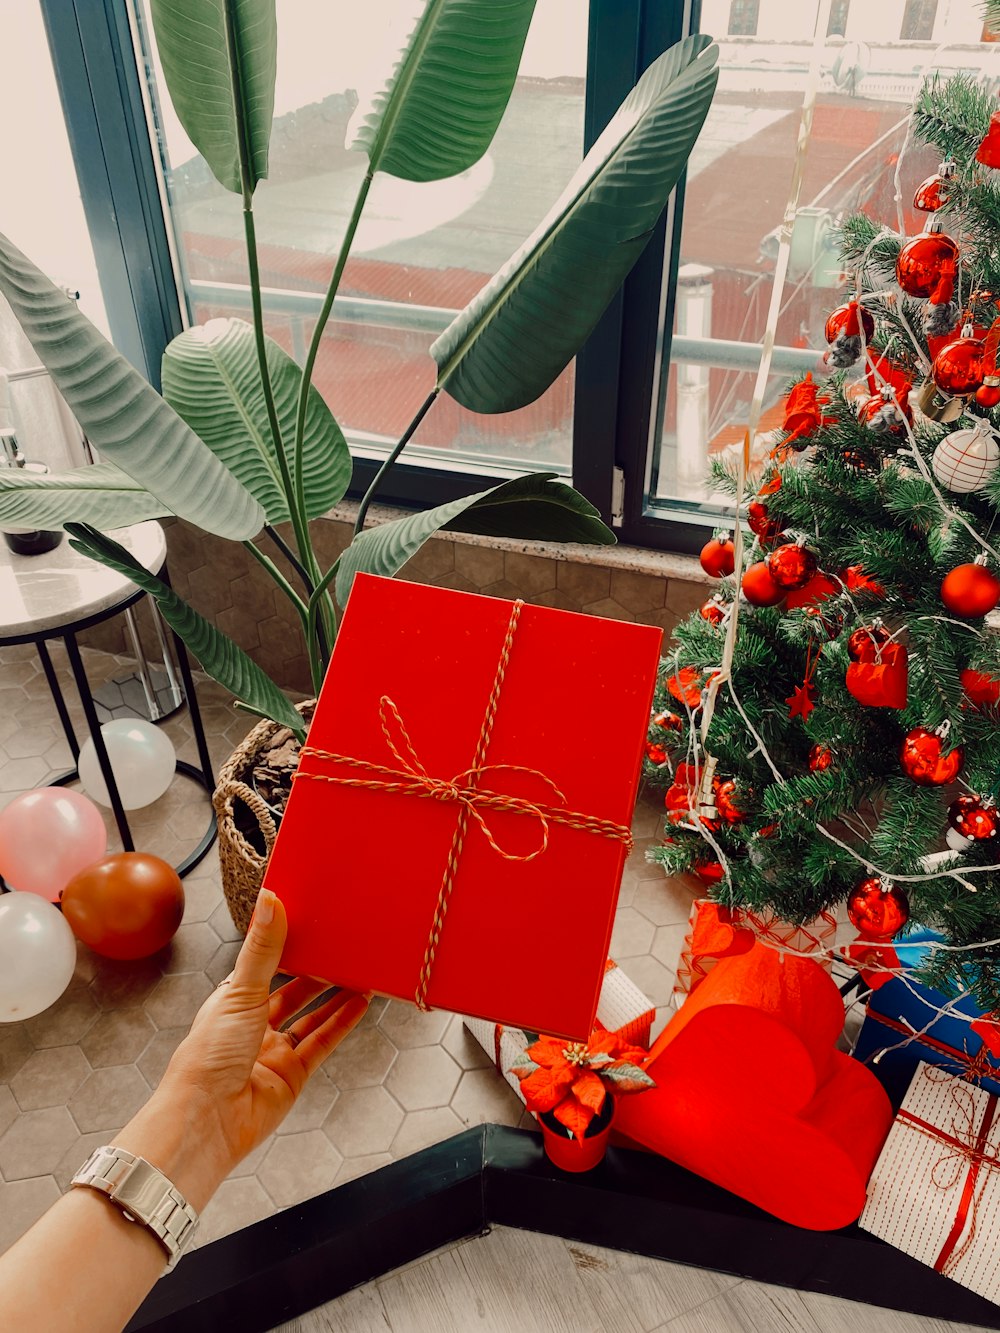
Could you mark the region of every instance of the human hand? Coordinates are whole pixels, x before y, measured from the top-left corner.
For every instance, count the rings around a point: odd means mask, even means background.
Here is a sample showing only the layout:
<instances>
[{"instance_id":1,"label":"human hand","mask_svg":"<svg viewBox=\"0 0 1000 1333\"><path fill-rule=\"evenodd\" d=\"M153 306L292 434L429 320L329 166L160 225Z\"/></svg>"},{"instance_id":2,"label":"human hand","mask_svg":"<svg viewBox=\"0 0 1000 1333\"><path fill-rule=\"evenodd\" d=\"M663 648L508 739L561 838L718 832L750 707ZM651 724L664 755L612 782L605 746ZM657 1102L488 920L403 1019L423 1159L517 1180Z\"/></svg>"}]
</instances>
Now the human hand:
<instances>
[{"instance_id":1,"label":"human hand","mask_svg":"<svg viewBox=\"0 0 1000 1333\"><path fill-rule=\"evenodd\" d=\"M113 1142L143 1156L164 1172L198 1210L234 1166L280 1125L307 1081L367 1011L368 996L342 990L308 1014L296 1016L330 987L325 983L296 978L269 994L270 983L278 966L287 931L284 907L272 892L262 888L251 925L231 975L203 1003L189 1033L177 1049L154 1096Z\"/></svg>"}]
</instances>

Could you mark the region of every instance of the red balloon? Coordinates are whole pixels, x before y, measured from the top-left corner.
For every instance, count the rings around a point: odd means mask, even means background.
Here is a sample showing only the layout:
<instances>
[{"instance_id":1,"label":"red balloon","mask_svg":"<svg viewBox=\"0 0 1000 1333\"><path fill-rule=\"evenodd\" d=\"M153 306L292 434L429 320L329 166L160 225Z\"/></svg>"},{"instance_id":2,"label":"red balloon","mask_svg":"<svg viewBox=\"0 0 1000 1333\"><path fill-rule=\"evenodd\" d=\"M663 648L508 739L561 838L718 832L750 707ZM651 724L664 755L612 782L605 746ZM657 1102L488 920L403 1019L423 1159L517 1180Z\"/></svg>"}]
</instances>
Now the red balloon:
<instances>
[{"instance_id":1,"label":"red balloon","mask_svg":"<svg viewBox=\"0 0 1000 1333\"><path fill-rule=\"evenodd\" d=\"M879 625L861 627L852 632L848 638L847 645L848 656L854 662L873 662L877 660L880 649L890 642L891 637L888 631Z\"/></svg>"},{"instance_id":2,"label":"red balloon","mask_svg":"<svg viewBox=\"0 0 1000 1333\"><path fill-rule=\"evenodd\" d=\"M995 608L1000 601L1000 581L987 566L976 563L968 563L958 566L946 575L941 585L941 598L947 608L955 614L968 618L983 616Z\"/></svg>"},{"instance_id":3,"label":"red balloon","mask_svg":"<svg viewBox=\"0 0 1000 1333\"><path fill-rule=\"evenodd\" d=\"M961 770L964 760L964 750L960 745L946 753L944 749L945 742L941 736L924 728L916 728L905 734L900 751L900 761L904 773L919 785L945 785L953 781Z\"/></svg>"},{"instance_id":4,"label":"red balloon","mask_svg":"<svg viewBox=\"0 0 1000 1333\"><path fill-rule=\"evenodd\" d=\"M104 857L72 878L63 890L61 901L63 913L75 935L98 954L112 959L129 960L143 958L159 951L169 942L180 925L184 907L184 891L176 870L161 858L145 853L123 852Z\"/></svg>"},{"instance_id":5,"label":"red balloon","mask_svg":"<svg viewBox=\"0 0 1000 1333\"><path fill-rule=\"evenodd\" d=\"M900 287L909 295L921 298L930 297L943 276L942 269L946 264L957 264L959 249L956 243L942 232L924 233L908 241L901 249L896 263L896 276Z\"/></svg>"},{"instance_id":6,"label":"red balloon","mask_svg":"<svg viewBox=\"0 0 1000 1333\"><path fill-rule=\"evenodd\" d=\"M985 803L980 796L969 794L962 794L948 807L948 824L965 838L980 841L996 838L998 829L998 809L993 803Z\"/></svg>"},{"instance_id":7,"label":"red balloon","mask_svg":"<svg viewBox=\"0 0 1000 1333\"><path fill-rule=\"evenodd\" d=\"M811 747L808 758L808 765L811 772L821 772L827 770L833 762L833 753L827 746L817 743Z\"/></svg>"},{"instance_id":8,"label":"red balloon","mask_svg":"<svg viewBox=\"0 0 1000 1333\"><path fill-rule=\"evenodd\" d=\"M797 543L789 543L778 548L767 557L767 570L775 584L784 592L801 589L810 581L817 571L818 563L815 553L808 548Z\"/></svg>"},{"instance_id":9,"label":"red balloon","mask_svg":"<svg viewBox=\"0 0 1000 1333\"><path fill-rule=\"evenodd\" d=\"M1000 703L1000 680L991 677L987 674L971 668L965 668L960 675L960 682L963 690L970 702L977 706L988 706Z\"/></svg>"},{"instance_id":10,"label":"red balloon","mask_svg":"<svg viewBox=\"0 0 1000 1333\"><path fill-rule=\"evenodd\" d=\"M772 606L781 601L784 595L784 590L776 584L771 575L766 562L761 561L749 566L744 572L741 583L742 590L748 602L756 606Z\"/></svg>"},{"instance_id":11,"label":"red balloon","mask_svg":"<svg viewBox=\"0 0 1000 1333\"><path fill-rule=\"evenodd\" d=\"M985 341L972 337L962 336L947 344L935 357L932 367L932 378L939 389L945 394L961 397L975 393L982 386L984 375L983 359L985 351Z\"/></svg>"},{"instance_id":12,"label":"red balloon","mask_svg":"<svg viewBox=\"0 0 1000 1333\"><path fill-rule=\"evenodd\" d=\"M844 304L831 312L826 321L824 335L827 342L832 344L842 332L848 336L856 336L863 327L865 343L870 343L875 331L875 320L871 313L857 302ZM851 308L853 303L855 310Z\"/></svg>"},{"instance_id":13,"label":"red balloon","mask_svg":"<svg viewBox=\"0 0 1000 1333\"><path fill-rule=\"evenodd\" d=\"M904 892L896 886L887 884L875 875L865 878L854 888L847 900L847 913L852 923L862 936L875 940L888 940L895 936L906 924L909 918L909 904Z\"/></svg>"},{"instance_id":14,"label":"red balloon","mask_svg":"<svg viewBox=\"0 0 1000 1333\"><path fill-rule=\"evenodd\" d=\"M714 538L702 548L700 555L700 562L705 572L714 577L723 577L733 574L735 567L735 549L733 540Z\"/></svg>"}]
</instances>

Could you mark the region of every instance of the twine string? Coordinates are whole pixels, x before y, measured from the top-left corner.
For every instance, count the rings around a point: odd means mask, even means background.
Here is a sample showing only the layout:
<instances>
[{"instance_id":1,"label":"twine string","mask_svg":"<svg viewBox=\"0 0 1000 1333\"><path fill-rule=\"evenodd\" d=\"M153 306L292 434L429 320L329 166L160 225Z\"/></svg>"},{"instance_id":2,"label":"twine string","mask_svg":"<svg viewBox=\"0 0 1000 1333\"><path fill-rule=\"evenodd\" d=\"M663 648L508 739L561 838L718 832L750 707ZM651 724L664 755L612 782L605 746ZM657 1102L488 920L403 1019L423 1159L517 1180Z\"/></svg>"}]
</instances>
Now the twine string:
<instances>
[{"instance_id":1,"label":"twine string","mask_svg":"<svg viewBox=\"0 0 1000 1333\"><path fill-rule=\"evenodd\" d=\"M297 771L294 780L307 779L347 787L457 803L459 811L438 894L415 993L417 1007L428 1010L427 994L470 821L475 821L490 848L506 861L528 864L548 849L551 825L557 824L621 842L631 852L633 841L629 826L567 808L567 798L552 779L538 769L516 764L489 764L485 763L523 601L516 600L512 608L471 766L448 778L434 778L422 763L395 702L385 694L379 700L380 729L396 767L307 745L300 754L333 766L346 765L368 776L351 776L328 772ZM499 843L483 811L500 810L533 818L540 834L534 850L524 853L508 850ZM549 791L552 802L533 800L480 785L482 779L497 773L519 774L539 780Z\"/></svg>"}]
</instances>

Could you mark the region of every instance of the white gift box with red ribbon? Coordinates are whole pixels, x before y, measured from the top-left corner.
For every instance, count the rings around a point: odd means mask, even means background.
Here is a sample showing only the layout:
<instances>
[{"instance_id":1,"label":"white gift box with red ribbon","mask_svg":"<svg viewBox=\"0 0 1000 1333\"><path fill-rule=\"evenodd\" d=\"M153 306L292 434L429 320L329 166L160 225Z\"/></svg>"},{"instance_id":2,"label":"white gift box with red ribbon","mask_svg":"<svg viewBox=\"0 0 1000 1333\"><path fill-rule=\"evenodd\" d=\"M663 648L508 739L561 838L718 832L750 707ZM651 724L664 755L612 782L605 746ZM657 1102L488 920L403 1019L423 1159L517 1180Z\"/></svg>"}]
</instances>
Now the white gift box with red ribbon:
<instances>
[{"instance_id":1,"label":"white gift box with red ribbon","mask_svg":"<svg viewBox=\"0 0 1000 1333\"><path fill-rule=\"evenodd\" d=\"M608 960L597 1011L598 1026L617 1033L629 1044L648 1049L655 1008L650 1001L613 960ZM523 1102L519 1081L510 1071L531 1041L521 1028L509 1027L470 1017L463 1017L464 1025L486 1052L504 1078Z\"/></svg>"},{"instance_id":2,"label":"white gift box with red ribbon","mask_svg":"<svg viewBox=\"0 0 1000 1333\"><path fill-rule=\"evenodd\" d=\"M923 1061L918 1066L869 1182L868 1199L858 1225L987 1299L1000 1303L1000 1119L997 1096Z\"/></svg>"}]
</instances>

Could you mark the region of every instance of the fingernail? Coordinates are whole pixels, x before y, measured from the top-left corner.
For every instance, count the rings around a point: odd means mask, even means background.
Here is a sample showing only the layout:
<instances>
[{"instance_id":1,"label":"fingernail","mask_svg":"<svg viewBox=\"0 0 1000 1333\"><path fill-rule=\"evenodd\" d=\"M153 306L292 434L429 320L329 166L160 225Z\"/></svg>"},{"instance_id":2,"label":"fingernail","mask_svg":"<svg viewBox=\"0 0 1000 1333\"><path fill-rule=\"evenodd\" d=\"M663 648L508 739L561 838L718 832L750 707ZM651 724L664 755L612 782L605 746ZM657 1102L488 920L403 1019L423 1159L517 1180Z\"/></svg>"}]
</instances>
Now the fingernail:
<instances>
[{"instance_id":1,"label":"fingernail","mask_svg":"<svg viewBox=\"0 0 1000 1333\"><path fill-rule=\"evenodd\" d=\"M263 887L258 896L254 915L258 924L264 926L270 925L274 917L275 896L273 892Z\"/></svg>"}]
</instances>

